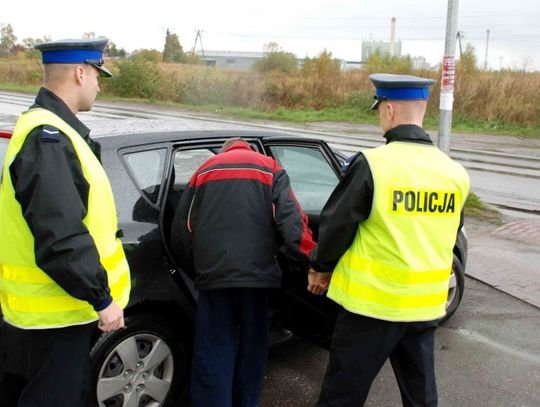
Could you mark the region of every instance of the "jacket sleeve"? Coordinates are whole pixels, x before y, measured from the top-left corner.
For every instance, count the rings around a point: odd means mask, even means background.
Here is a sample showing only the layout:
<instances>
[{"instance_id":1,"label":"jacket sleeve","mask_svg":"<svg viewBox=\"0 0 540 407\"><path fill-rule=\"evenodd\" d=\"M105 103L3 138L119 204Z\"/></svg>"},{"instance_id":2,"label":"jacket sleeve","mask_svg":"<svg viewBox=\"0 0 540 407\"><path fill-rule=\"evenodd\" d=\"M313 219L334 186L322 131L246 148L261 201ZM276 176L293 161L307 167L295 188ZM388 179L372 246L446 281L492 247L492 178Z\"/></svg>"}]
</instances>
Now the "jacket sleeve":
<instances>
[{"instance_id":1,"label":"jacket sleeve","mask_svg":"<svg viewBox=\"0 0 540 407\"><path fill-rule=\"evenodd\" d=\"M341 257L352 243L358 228L358 223L367 219L371 212L373 196L373 178L367 160L360 153L349 166L329 198L322 211L320 221L318 243L316 248L310 256L312 267L318 272L332 272Z\"/></svg>"},{"instance_id":2,"label":"jacket sleeve","mask_svg":"<svg viewBox=\"0 0 540 407\"><path fill-rule=\"evenodd\" d=\"M60 133L53 137L44 133L41 127L31 132L18 155L10 166L10 173L15 191L15 197L22 207L23 215L33 235L36 264L72 297L89 302L97 312L107 307L112 301L106 272L101 264L96 246L83 220L87 213L89 186L83 174L81 166L73 146L67 137Z\"/></svg>"},{"instance_id":3,"label":"jacket sleeve","mask_svg":"<svg viewBox=\"0 0 540 407\"><path fill-rule=\"evenodd\" d=\"M299 263L299 264L307 269L309 262L309 255L315 246L312 236L312 233L308 225L308 217L303 211L290 186L290 180L285 170L276 164L272 189L272 197L276 227L286 249L288 255Z\"/></svg>"},{"instance_id":4,"label":"jacket sleeve","mask_svg":"<svg viewBox=\"0 0 540 407\"><path fill-rule=\"evenodd\" d=\"M172 254L176 264L181 267L184 272L194 278L194 269L192 251L192 242L190 230L188 226L190 209L195 192L195 186L190 184L183 192L175 212L170 231L171 241L170 245Z\"/></svg>"}]
</instances>

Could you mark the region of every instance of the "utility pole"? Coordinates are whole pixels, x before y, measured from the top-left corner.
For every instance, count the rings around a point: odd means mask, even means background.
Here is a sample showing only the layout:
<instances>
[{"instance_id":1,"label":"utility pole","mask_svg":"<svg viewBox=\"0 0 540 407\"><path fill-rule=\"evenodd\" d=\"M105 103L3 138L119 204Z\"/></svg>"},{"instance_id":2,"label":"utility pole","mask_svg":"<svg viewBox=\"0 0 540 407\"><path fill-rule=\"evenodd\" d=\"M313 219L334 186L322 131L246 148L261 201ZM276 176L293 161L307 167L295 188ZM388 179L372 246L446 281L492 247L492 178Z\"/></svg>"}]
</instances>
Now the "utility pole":
<instances>
[{"instance_id":1,"label":"utility pole","mask_svg":"<svg viewBox=\"0 0 540 407\"><path fill-rule=\"evenodd\" d=\"M393 57L395 56L395 37L396 21L396 17L392 17L391 20L391 26L390 43L390 47L389 52L390 50L390 56Z\"/></svg>"},{"instance_id":2,"label":"utility pole","mask_svg":"<svg viewBox=\"0 0 540 407\"><path fill-rule=\"evenodd\" d=\"M196 48L197 40L199 40L202 57L202 58L204 62L204 51L202 41L202 30L196 30L196 35L194 45L192 51L192 56L195 52Z\"/></svg>"},{"instance_id":3,"label":"utility pole","mask_svg":"<svg viewBox=\"0 0 540 407\"><path fill-rule=\"evenodd\" d=\"M490 31L488 28L486 31L486 48L485 55L484 70L487 70L488 66L488 55L489 43Z\"/></svg>"},{"instance_id":4,"label":"utility pole","mask_svg":"<svg viewBox=\"0 0 540 407\"><path fill-rule=\"evenodd\" d=\"M447 20L446 33L445 50L442 67L441 87L440 98L440 115L439 128L438 147L447 154L449 154L450 140L451 136L452 114L454 94L455 70L455 54L457 31L458 6L459 0L448 0Z\"/></svg>"}]
</instances>

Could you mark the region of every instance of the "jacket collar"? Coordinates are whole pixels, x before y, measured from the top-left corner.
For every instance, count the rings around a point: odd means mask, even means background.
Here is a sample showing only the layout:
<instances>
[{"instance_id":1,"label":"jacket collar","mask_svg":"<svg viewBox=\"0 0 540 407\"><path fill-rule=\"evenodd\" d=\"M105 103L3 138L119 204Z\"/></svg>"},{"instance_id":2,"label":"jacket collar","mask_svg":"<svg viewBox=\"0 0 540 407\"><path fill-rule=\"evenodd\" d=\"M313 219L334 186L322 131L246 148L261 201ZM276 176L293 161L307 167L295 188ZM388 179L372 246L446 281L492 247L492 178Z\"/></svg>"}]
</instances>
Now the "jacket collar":
<instances>
[{"instance_id":1,"label":"jacket collar","mask_svg":"<svg viewBox=\"0 0 540 407\"><path fill-rule=\"evenodd\" d=\"M393 128L387 131L383 136L386 140L386 144L395 141L402 141L418 143L425 144L433 144L433 143L430 137L425 131L424 129L416 125L410 124L405 125L400 125Z\"/></svg>"},{"instance_id":2,"label":"jacket collar","mask_svg":"<svg viewBox=\"0 0 540 407\"><path fill-rule=\"evenodd\" d=\"M58 96L48 89L42 86L39 91L34 104L31 108L43 108L50 111L58 116L79 133L82 137L86 139L89 137L90 129L84 125Z\"/></svg>"},{"instance_id":3,"label":"jacket collar","mask_svg":"<svg viewBox=\"0 0 540 407\"><path fill-rule=\"evenodd\" d=\"M234 150L241 149L253 151L250 146L246 144L243 142L239 141L228 147L224 152L228 152Z\"/></svg>"}]
</instances>

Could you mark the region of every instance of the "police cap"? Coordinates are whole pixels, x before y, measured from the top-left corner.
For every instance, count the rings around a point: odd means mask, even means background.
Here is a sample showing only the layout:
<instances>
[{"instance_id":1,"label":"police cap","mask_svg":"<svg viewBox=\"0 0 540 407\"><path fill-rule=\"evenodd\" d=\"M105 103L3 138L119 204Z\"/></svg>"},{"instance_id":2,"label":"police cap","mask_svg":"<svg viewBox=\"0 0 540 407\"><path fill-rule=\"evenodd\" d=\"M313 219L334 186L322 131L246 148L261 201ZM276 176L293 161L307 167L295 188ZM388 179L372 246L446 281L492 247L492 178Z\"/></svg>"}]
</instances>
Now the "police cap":
<instances>
[{"instance_id":1,"label":"police cap","mask_svg":"<svg viewBox=\"0 0 540 407\"><path fill-rule=\"evenodd\" d=\"M382 100L427 100L429 97L429 87L435 84L436 80L407 75L400 75L378 73L369 75L369 77L376 89L375 102L370 108L375 111Z\"/></svg>"},{"instance_id":2,"label":"police cap","mask_svg":"<svg viewBox=\"0 0 540 407\"><path fill-rule=\"evenodd\" d=\"M68 39L49 42L36 45L35 48L42 52L42 60L43 64L90 64L100 71L100 76L105 77L111 77L112 73L107 68L103 66L104 62L103 56L105 48L109 40L105 38L77 39L76 40Z\"/></svg>"}]
</instances>

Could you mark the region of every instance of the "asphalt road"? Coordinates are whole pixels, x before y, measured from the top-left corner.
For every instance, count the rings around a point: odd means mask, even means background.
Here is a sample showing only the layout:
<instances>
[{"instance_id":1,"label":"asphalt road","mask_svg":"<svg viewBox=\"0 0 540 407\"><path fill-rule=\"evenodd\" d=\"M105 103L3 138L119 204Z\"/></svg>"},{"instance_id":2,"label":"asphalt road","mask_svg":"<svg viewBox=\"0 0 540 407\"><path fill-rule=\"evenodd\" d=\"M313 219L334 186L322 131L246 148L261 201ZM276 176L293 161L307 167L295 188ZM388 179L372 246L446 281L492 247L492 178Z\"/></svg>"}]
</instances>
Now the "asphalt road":
<instances>
[{"instance_id":1,"label":"asphalt road","mask_svg":"<svg viewBox=\"0 0 540 407\"><path fill-rule=\"evenodd\" d=\"M436 332L436 367L439 397L439 406L444 407L461 407L465 406L486 407L540 407L540 313L538 309L500 292L475 280L467 279L464 299L456 314ZM299 339L272 352L269 359L266 380L260 407L311 407L315 405L328 359L328 351ZM390 366L386 364L372 387L366 406L378 407L401 406L399 391Z\"/></svg>"}]
</instances>

